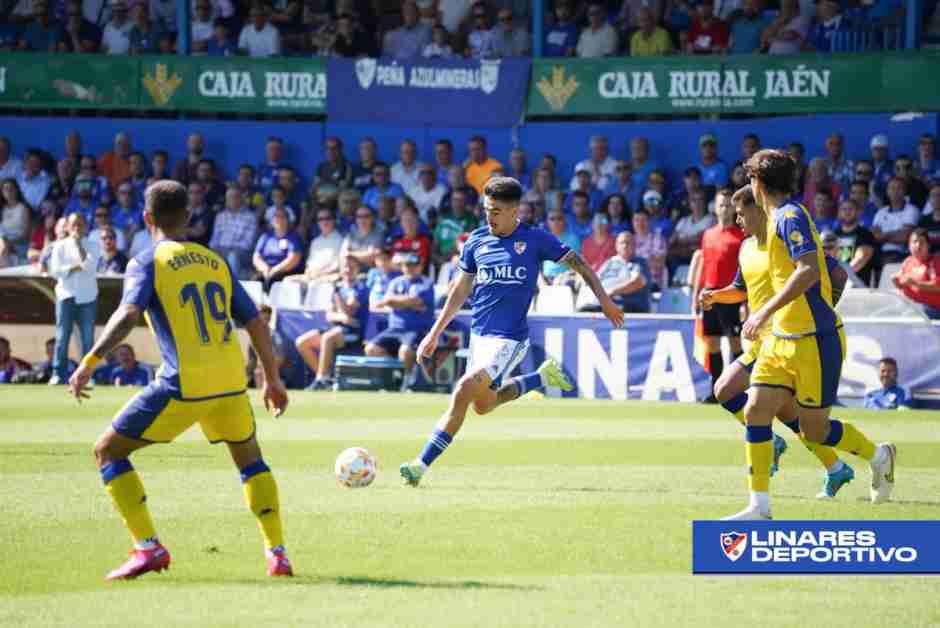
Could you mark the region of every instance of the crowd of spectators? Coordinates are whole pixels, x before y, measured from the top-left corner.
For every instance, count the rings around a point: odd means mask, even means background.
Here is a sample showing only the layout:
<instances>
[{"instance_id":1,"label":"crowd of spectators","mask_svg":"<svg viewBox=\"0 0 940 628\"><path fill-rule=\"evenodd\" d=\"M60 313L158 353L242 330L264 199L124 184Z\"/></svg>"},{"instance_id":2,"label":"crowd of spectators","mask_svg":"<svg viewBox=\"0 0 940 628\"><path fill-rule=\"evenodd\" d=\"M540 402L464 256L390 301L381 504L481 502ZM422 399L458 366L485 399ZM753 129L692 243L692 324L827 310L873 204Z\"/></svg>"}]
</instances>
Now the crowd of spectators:
<instances>
[{"instance_id":1,"label":"crowd of spectators","mask_svg":"<svg viewBox=\"0 0 940 628\"><path fill-rule=\"evenodd\" d=\"M57 339L52 337L45 341L45 359L34 364L13 355L13 348L9 339L0 336L0 384L18 383L23 384L53 384L60 383L57 379L56 351ZM130 344L124 343L117 347L95 371L92 380L93 385L134 386L145 386L153 379L155 372L154 366L137 361L134 348ZM70 377L79 365L73 360L69 359L66 365L65 374Z\"/></svg>"},{"instance_id":2,"label":"crowd of spectators","mask_svg":"<svg viewBox=\"0 0 940 628\"><path fill-rule=\"evenodd\" d=\"M360 0L191 0L190 53L215 56L386 56L398 59L471 57L488 59L532 54L531 3L525 0L405 0L397 3ZM543 48L544 55L590 57L632 55L751 53L788 54L803 51L825 52L899 46L905 8L903 0L655 0L614 0L586 2L555 1L547 3ZM118 54L174 53L177 46L177 2L165 0L0 0L0 50ZM935 2L923 2L923 22L927 33L940 32L940 18ZM865 32L865 40L843 38L839 33Z\"/></svg>"}]
</instances>

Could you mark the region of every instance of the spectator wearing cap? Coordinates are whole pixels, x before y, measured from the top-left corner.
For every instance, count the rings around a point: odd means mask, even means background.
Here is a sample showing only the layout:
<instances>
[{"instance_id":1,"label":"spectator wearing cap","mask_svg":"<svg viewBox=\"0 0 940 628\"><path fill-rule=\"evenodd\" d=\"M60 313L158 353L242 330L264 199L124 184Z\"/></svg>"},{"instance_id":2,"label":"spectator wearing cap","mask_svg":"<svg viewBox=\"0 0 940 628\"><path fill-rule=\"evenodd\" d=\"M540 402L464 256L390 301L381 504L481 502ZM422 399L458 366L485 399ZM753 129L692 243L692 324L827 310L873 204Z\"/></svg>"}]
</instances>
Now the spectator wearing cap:
<instances>
[{"instance_id":1,"label":"spectator wearing cap","mask_svg":"<svg viewBox=\"0 0 940 628\"><path fill-rule=\"evenodd\" d=\"M277 182L277 171L283 167L288 165L284 159L284 144L281 138L273 136L269 136L266 141L265 146L265 160L256 168L257 184L263 195L269 194L272 188Z\"/></svg>"},{"instance_id":2,"label":"spectator wearing cap","mask_svg":"<svg viewBox=\"0 0 940 628\"><path fill-rule=\"evenodd\" d=\"M529 55L531 48L530 36L524 28L515 26L512 10L508 8L501 8L497 14L497 24L491 29L489 39L490 56L494 58L517 57Z\"/></svg>"},{"instance_id":3,"label":"spectator wearing cap","mask_svg":"<svg viewBox=\"0 0 940 628\"><path fill-rule=\"evenodd\" d=\"M928 190L925 184L915 173L915 165L911 157L905 154L900 154L895 160L894 165L896 177L900 178L904 181L909 202L918 208L922 208L926 203L928 195Z\"/></svg>"},{"instance_id":4,"label":"spectator wearing cap","mask_svg":"<svg viewBox=\"0 0 940 628\"><path fill-rule=\"evenodd\" d=\"M390 308L388 327L377 335L369 339L365 346L366 356L377 357L397 356L403 363L406 372L410 373L416 361L416 349L420 341L429 330L434 320L434 289L430 279L421 274L422 263L420 257L414 254L403 254L399 256L403 274L391 281L383 298L373 304L376 308Z\"/></svg>"},{"instance_id":5,"label":"spectator wearing cap","mask_svg":"<svg viewBox=\"0 0 940 628\"><path fill-rule=\"evenodd\" d=\"M831 199L839 198L842 190L838 183L831 177L825 160L820 157L812 159L809 164L807 180L803 190L803 203L813 216L817 215L815 206L816 196L819 191L827 191Z\"/></svg>"},{"instance_id":6,"label":"spectator wearing cap","mask_svg":"<svg viewBox=\"0 0 940 628\"><path fill-rule=\"evenodd\" d=\"M366 137L359 142L358 149L360 160L352 164L353 174L353 184L357 190L363 193L372 185L372 176L373 168L377 161L377 146L375 140L370 137Z\"/></svg>"},{"instance_id":7,"label":"spectator wearing cap","mask_svg":"<svg viewBox=\"0 0 940 628\"><path fill-rule=\"evenodd\" d=\"M584 58L602 57L615 55L618 51L619 43L617 32L607 21L607 11L602 3L591 3L588 8L588 26L581 31L576 49L578 56Z\"/></svg>"},{"instance_id":8,"label":"spectator wearing cap","mask_svg":"<svg viewBox=\"0 0 940 628\"><path fill-rule=\"evenodd\" d=\"M261 235L256 244L253 256L253 265L256 272L255 276L263 282L266 291L270 288L271 284L299 270L304 248L295 230L290 229L288 215L284 209L276 209L273 213L270 223L273 227Z\"/></svg>"},{"instance_id":9,"label":"spectator wearing cap","mask_svg":"<svg viewBox=\"0 0 940 628\"><path fill-rule=\"evenodd\" d=\"M418 58L427 44L431 42L431 28L418 20L418 8L414 1L406 0L402 5L401 13L403 22L401 26L386 33L383 38L382 52L384 56L391 57L397 60L405 60Z\"/></svg>"},{"instance_id":10,"label":"spectator wearing cap","mask_svg":"<svg viewBox=\"0 0 940 628\"><path fill-rule=\"evenodd\" d=\"M492 175L493 171L503 169L502 163L488 155L486 139L480 135L471 136L468 144L469 152L469 157L464 163L464 174L466 181L478 194L482 194L484 185Z\"/></svg>"},{"instance_id":11,"label":"spectator wearing cap","mask_svg":"<svg viewBox=\"0 0 940 628\"><path fill-rule=\"evenodd\" d=\"M936 149L936 140L933 134L925 133L919 137L917 159L915 165L915 172L926 182L936 180L940 181L940 159L937 158Z\"/></svg>"},{"instance_id":12,"label":"spectator wearing cap","mask_svg":"<svg viewBox=\"0 0 940 628\"><path fill-rule=\"evenodd\" d=\"M393 164L390 171L391 181L401 186L405 193L410 196L420 183L420 177L419 172L422 164L417 160L417 147L415 141L410 139L406 139L401 142L399 152L399 161Z\"/></svg>"},{"instance_id":13,"label":"spectator wearing cap","mask_svg":"<svg viewBox=\"0 0 940 628\"><path fill-rule=\"evenodd\" d=\"M698 166L702 180L702 184L708 188L716 189L727 185L729 174L727 164L718 157L718 142L714 134L706 133L700 137L699 142L700 159Z\"/></svg>"},{"instance_id":14,"label":"spectator wearing cap","mask_svg":"<svg viewBox=\"0 0 940 628\"><path fill-rule=\"evenodd\" d=\"M52 184L52 178L42 168L42 162L39 152L35 150L29 150L26 155L23 167L17 178L17 182L19 186L23 201L31 208L38 208L42 201L46 199Z\"/></svg>"},{"instance_id":15,"label":"spectator wearing cap","mask_svg":"<svg viewBox=\"0 0 940 628\"><path fill-rule=\"evenodd\" d=\"M589 151L589 158L577 163L574 170L575 174L572 178L569 186L571 190L582 189L578 179L578 173L582 171L587 172L590 178L590 184L600 189L604 189L611 185L617 176L616 167L617 161L610 156L609 143L607 137L602 135L595 135L590 138Z\"/></svg>"},{"instance_id":16,"label":"spectator wearing cap","mask_svg":"<svg viewBox=\"0 0 940 628\"><path fill-rule=\"evenodd\" d=\"M674 226L666 210L663 194L659 191L655 189L649 189L644 193L642 201L642 206L645 210L649 218L649 226L650 230L658 234L668 243L674 230Z\"/></svg>"},{"instance_id":17,"label":"spectator wearing cap","mask_svg":"<svg viewBox=\"0 0 940 628\"><path fill-rule=\"evenodd\" d=\"M548 210L547 225L549 231L571 250L581 253L581 239L572 231L567 228L567 219L565 214L561 209ZM570 274L566 265L546 260L543 264L542 273L542 278L548 285L562 280Z\"/></svg>"},{"instance_id":18,"label":"spectator wearing cap","mask_svg":"<svg viewBox=\"0 0 940 628\"><path fill-rule=\"evenodd\" d=\"M633 234L629 232L622 232L615 239L615 255L607 259L598 271L598 276L607 293L618 306L626 313L650 313L650 287L653 282L646 260L636 254ZM581 311L600 311L600 307L591 303L582 307Z\"/></svg>"},{"instance_id":19,"label":"spectator wearing cap","mask_svg":"<svg viewBox=\"0 0 940 628\"><path fill-rule=\"evenodd\" d=\"M928 202L925 204L925 208L929 213L923 214L919 221L918 226L927 232L930 245L930 250L931 254L940 253L940 182L932 184L929 194Z\"/></svg>"},{"instance_id":20,"label":"spectator wearing cap","mask_svg":"<svg viewBox=\"0 0 940 628\"><path fill-rule=\"evenodd\" d=\"M120 276L124 274L129 260L127 256L117 247L117 240L118 232L111 226L98 227L101 249L101 255L98 261L97 268L97 273L105 275Z\"/></svg>"},{"instance_id":21,"label":"spectator wearing cap","mask_svg":"<svg viewBox=\"0 0 940 628\"><path fill-rule=\"evenodd\" d=\"M430 216L438 214L442 206L442 202L448 191L446 187L437 181L436 173L433 166L429 164L420 164L418 172L419 176L418 185L410 191L409 195L413 200L423 221L429 221Z\"/></svg>"},{"instance_id":22,"label":"spectator wearing cap","mask_svg":"<svg viewBox=\"0 0 940 628\"><path fill-rule=\"evenodd\" d=\"M672 42L668 33L665 29L658 25L656 16L651 8L647 6L642 6L637 13L636 18L638 28L630 38L629 52L631 57L656 56L663 56L673 53Z\"/></svg>"},{"instance_id":23,"label":"spectator wearing cap","mask_svg":"<svg viewBox=\"0 0 940 628\"><path fill-rule=\"evenodd\" d=\"M892 161L889 157L889 142L887 136L883 134L878 134L873 136L870 142L871 163L873 168L873 174L872 179L874 183L874 192L878 197L883 198L889 181L894 175L894 166Z\"/></svg>"},{"instance_id":24,"label":"spectator wearing cap","mask_svg":"<svg viewBox=\"0 0 940 628\"><path fill-rule=\"evenodd\" d=\"M129 35L131 54L155 54L159 52L159 38L162 33L162 29L157 22L152 22L149 17L149 9L146 0L133 0L130 4L131 18L133 25Z\"/></svg>"},{"instance_id":25,"label":"spectator wearing cap","mask_svg":"<svg viewBox=\"0 0 940 628\"><path fill-rule=\"evenodd\" d=\"M879 362L879 380L882 388L870 391L865 395L864 408L878 410L896 410L909 409L912 405L913 400L906 389L898 385L898 363L893 357L883 357Z\"/></svg>"},{"instance_id":26,"label":"spectator wearing cap","mask_svg":"<svg viewBox=\"0 0 940 628\"><path fill-rule=\"evenodd\" d=\"M124 0L112 0L111 5L112 18L103 29L101 48L104 53L115 55L123 55L128 53L130 49L130 34L133 24L128 18L128 12L127 5Z\"/></svg>"},{"instance_id":27,"label":"spectator wearing cap","mask_svg":"<svg viewBox=\"0 0 940 628\"><path fill-rule=\"evenodd\" d=\"M30 225L31 217L29 208L24 202L18 184L14 178L5 178L0 183L0 228L0 257L6 258L10 255L25 256L30 234Z\"/></svg>"},{"instance_id":28,"label":"spectator wearing cap","mask_svg":"<svg viewBox=\"0 0 940 628\"><path fill-rule=\"evenodd\" d=\"M344 239L340 252L341 259L350 257L356 260L362 268L367 269L374 265L376 256L383 245L383 232L376 226L374 213L367 206L361 205L355 211L355 223L349 230Z\"/></svg>"},{"instance_id":29,"label":"spectator wearing cap","mask_svg":"<svg viewBox=\"0 0 940 628\"><path fill-rule=\"evenodd\" d=\"M231 187L226 190L224 209L215 216L209 247L224 257L231 268L236 277L243 278L247 275L257 233L257 221L255 213L245 205L244 198L238 188Z\"/></svg>"},{"instance_id":30,"label":"spectator wearing cap","mask_svg":"<svg viewBox=\"0 0 940 628\"><path fill-rule=\"evenodd\" d=\"M110 376L111 384L115 386L136 386L140 387L145 386L149 383L151 378L150 373L147 369L143 368L136 358L135 352L130 345L125 343L118 346L115 350L116 365L112 370Z\"/></svg>"},{"instance_id":31,"label":"spectator wearing cap","mask_svg":"<svg viewBox=\"0 0 940 628\"><path fill-rule=\"evenodd\" d=\"M707 199L704 190L698 189L691 192L689 198L690 213L680 218L670 238L669 245L669 266L673 269L681 265L690 263L693 253L700 248L704 232L716 224L715 214L708 212ZM730 204L730 190L724 189L722 194L716 196L716 205L720 202L726 202Z\"/></svg>"},{"instance_id":32,"label":"spectator wearing cap","mask_svg":"<svg viewBox=\"0 0 940 628\"><path fill-rule=\"evenodd\" d=\"M659 232L651 229L650 220L650 214L644 206L633 213L632 222L634 238L635 254L646 262L650 272L651 280L651 289L660 289L666 286L666 268L665 264L668 246L666 238Z\"/></svg>"},{"instance_id":33,"label":"spectator wearing cap","mask_svg":"<svg viewBox=\"0 0 940 628\"><path fill-rule=\"evenodd\" d=\"M107 207L99 206L94 210L94 220L93 224L94 228L88 233L88 237L98 245L99 249L103 250L103 243L105 232L109 230L114 230L114 227L111 214ZM128 245L126 234L115 231L115 245L118 250L126 251Z\"/></svg>"},{"instance_id":34,"label":"spectator wearing cap","mask_svg":"<svg viewBox=\"0 0 940 628\"><path fill-rule=\"evenodd\" d=\"M699 0L697 6L696 17L686 35L685 46L685 51L690 54L720 54L726 51L728 47L730 33L727 24L714 14L714 0Z\"/></svg>"},{"instance_id":35,"label":"spectator wearing cap","mask_svg":"<svg viewBox=\"0 0 940 628\"><path fill-rule=\"evenodd\" d=\"M778 15L762 35L762 47L766 48L769 54L795 54L799 52L809 29L810 17L802 13L799 0L781 0L781 9Z\"/></svg>"},{"instance_id":36,"label":"spectator wearing cap","mask_svg":"<svg viewBox=\"0 0 940 628\"><path fill-rule=\"evenodd\" d=\"M18 43L19 49L24 51L47 52L55 52L57 43L60 38L60 29L58 24L52 20L48 2L44 0L38 0L33 2L33 17L23 30Z\"/></svg>"},{"instance_id":37,"label":"spectator wearing cap","mask_svg":"<svg viewBox=\"0 0 940 628\"><path fill-rule=\"evenodd\" d=\"M106 177L112 189L116 189L120 183L126 180L130 175L130 168L129 159L131 152L131 144L129 136L126 132L122 131L115 134L112 150L104 153L99 159L97 165L98 172Z\"/></svg>"},{"instance_id":38,"label":"spectator wearing cap","mask_svg":"<svg viewBox=\"0 0 940 628\"><path fill-rule=\"evenodd\" d=\"M93 53L97 51L100 43L102 34L96 25L84 18L82 12L82 3L77 0L70 0L66 5L65 18L57 45L58 52Z\"/></svg>"},{"instance_id":39,"label":"spectator wearing cap","mask_svg":"<svg viewBox=\"0 0 940 628\"><path fill-rule=\"evenodd\" d=\"M343 142L339 137L331 136L326 138L323 145L324 159L317 167L313 185L318 185L325 182L333 183L339 187L347 187L352 185L353 177L353 166L345 157L343 153Z\"/></svg>"},{"instance_id":40,"label":"spectator wearing cap","mask_svg":"<svg viewBox=\"0 0 940 628\"><path fill-rule=\"evenodd\" d=\"M230 37L228 22L222 18L216 18L213 23L212 37L206 41L206 52L208 56L215 57L227 57L237 55L237 47Z\"/></svg>"},{"instance_id":41,"label":"spectator wearing cap","mask_svg":"<svg viewBox=\"0 0 940 628\"><path fill-rule=\"evenodd\" d=\"M22 162L12 154L12 147L9 138L5 137L0 137L0 179L12 178L16 178L20 175L22 168Z\"/></svg>"},{"instance_id":42,"label":"spectator wearing cap","mask_svg":"<svg viewBox=\"0 0 940 628\"><path fill-rule=\"evenodd\" d=\"M386 163L379 161L374 163L372 170L372 180L373 184L367 189L363 195L363 203L374 211L379 210L383 198L398 198L405 194L403 188L398 184L390 181L390 169Z\"/></svg>"},{"instance_id":43,"label":"spectator wearing cap","mask_svg":"<svg viewBox=\"0 0 940 628\"><path fill-rule=\"evenodd\" d=\"M577 26L571 18L571 9L567 1L555 2L555 21L545 32L543 48L543 55L547 57L575 57L579 35Z\"/></svg>"},{"instance_id":44,"label":"spectator wearing cap","mask_svg":"<svg viewBox=\"0 0 940 628\"><path fill-rule=\"evenodd\" d=\"M896 177L891 179L887 187L887 195L888 203L876 213L873 221L872 232L875 238L881 245L881 263L890 263L902 261L905 256L905 243L909 244L913 242L910 238L912 231L918 223L920 216L920 211L906 200L906 188L903 179Z\"/></svg>"},{"instance_id":45,"label":"spectator wearing cap","mask_svg":"<svg viewBox=\"0 0 940 628\"><path fill-rule=\"evenodd\" d=\"M595 272L611 257L616 253L615 240L610 233L610 220L604 213L597 213L592 220L592 231L590 235L582 240L582 248L581 253L583 257Z\"/></svg>"},{"instance_id":46,"label":"spectator wearing cap","mask_svg":"<svg viewBox=\"0 0 940 628\"><path fill-rule=\"evenodd\" d=\"M743 0L740 10L734 11L730 16L730 36L728 52L732 54L749 54L758 52L761 47L761 35L771 23L772 19L764 15L762 0Z\"/></svg>"},{"instance_id":47,"label":"spectator wearing cap","mask_svg":"<svg viewBox=\"0 0 940 628\"><path fill-rule=\"evenodd\" d=\"M910 233L909 242L910 255L905 259L899 272L891 278L894 284L908 299L920 306L927 317L934 320L940 319L940 255L931 255L929 251L929 244L926 232L920 229L916 229Z\"/></svg>"},{"instance_id":48,"label":"spectator wearing cap","mask_svg":"<svg viewBox=\"0 0 940 628\"><path fill-rule=\"evenodd\" d=\"M837 33L849 31L848 19L844 19L838 0L817 0L817 13L809 29L803 48L805 50L826 53L834 52L834 40Z\"/></svg>"},{"instance_id":49,"label":"spectator wearing cap","mask_svg":"<svg viewBox=\"0 0 940 628\"><path fill-rule=\"evenodd\" d=\"M838 221L833 232L836 239L837 251L836 257L843 265L848 265L865 286L870 286L875 263L875 255L878 244L871 232L859 222L860 211L858 203L850 198L841 202L838 212Z\"/></svg>"},{"instance_id":50,"label":"spectator wearing cap","mask_svg":"<svg viewBox=\"0 0 940 628\"><path fill-rule=\"evenodd\" d=\"M270 57L280 55L281 51L281 37L278 28L268 21L268 7L262 3L254 3L249 12L250 22L243 27L238 40L238 53L257 58Z\"/></svg>"}]
</instances>

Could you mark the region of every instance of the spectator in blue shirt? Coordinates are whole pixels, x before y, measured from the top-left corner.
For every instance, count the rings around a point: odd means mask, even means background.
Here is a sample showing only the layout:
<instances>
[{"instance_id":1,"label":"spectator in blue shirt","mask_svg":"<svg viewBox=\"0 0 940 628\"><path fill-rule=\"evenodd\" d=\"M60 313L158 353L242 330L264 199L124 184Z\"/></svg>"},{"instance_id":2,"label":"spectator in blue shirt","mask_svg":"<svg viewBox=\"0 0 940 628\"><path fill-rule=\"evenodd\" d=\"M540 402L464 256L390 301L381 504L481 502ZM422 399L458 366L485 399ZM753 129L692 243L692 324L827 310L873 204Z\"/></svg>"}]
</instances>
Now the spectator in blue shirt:
<instances>
[{"instance_id":1,"label":"spectator in blue shirt","mask_svg":"<svg viewBox=\"0 0 940 628\"><path fill-rule=\"evenodd\" d=\"M398 198L405 195L403 189L399 184L390 181L390 171L388 165L383 162L377 162L373 165L372 172L373 185L367 188L364 194L362 200L364 204L375 211L379 210L383 198L389 197Z\"/></svg>"},{"instance_id":2,"label":"spectator in blue shirt","mask_svg":"<svg viewBox=\"0 0 940 628\"><path fill-rule=\"evenodd\" d=\"M396 278L390 282L385 297L373 306L391 308L387 329L370 339L365 346L365 354L372 357L386 357L396 355L403 362L406 372L410 372L415 363L417 346L434 322L434 294L433 285L429 278L421 275L421 258L412 252L400 256L403 275Z\"/></svg>"},{"instance_id":3,"label":"spectator in blue shirt","mask_svg":"<svg viewBox=\"0 0 940 628\"><path fill-rule=\"evenodd\" d=\"M908 392L897 384L898 374L897 361L891 357L884 357L879 362L879 379L883 388L870 391L865 395L864 407L869 409L886 410L908 409L912 406L912 401Z\"/></svg>"},{"instance_id":4,"label":"spectator in blue shirt","mask_svg":"<svg viewBox=\"0 0 940 628\"><path fill-rule=\"evenodd\" d=\"M159 50L159 37L162 33L159 22L152 22L149 18L149 9L146 0L133 0L130 5L131 18L134 24L129 33L130 50L131 54L157 54Z\"/></svg>"},{"instance_id":5,"label":"spectator in blue shirt","mask_svg":"<svg viewBox=\"0 0 940 628\"><path fill-rule=\"evenodd\" d=\"M592 210L588 195L580 189L571 193L571 210L572 216L569 222L569 230L577 236L580 242L591 236L593 230L592 221Z\"/></svg>"},{"instance_id":6,"label":"spectator in blue shirt","mask_svg":"<svg viewBox=\"0 0 940 628\"><path fill-rule=\"evenodd\" d=\"M287 212L281 208L276 208L271 218L272 230L263 233L257 242L253 256L253 263L256 273L256 278L263 282L265 290L269 289L270 285L287 275L293 274L299 271L304 247L295 231L290 229Z\"/></svg>"},{"instance_id":7,"label":"spectator in blue shirt","mask_svg":"<svg viewBox=\"0 0 940 628\"><path fill-rule=\"evenodd\" d=\"M110 375L111 379L111 384L115 386L145 386L149 383L151 378L149 370L143 367L136 359L134 350L130 345L125 343L118 346L115 350L115 355L117 364L112 370Z\"/></svg>"},{"instance_id":8,"label":"spectator in blue shirt","mask_svg":"<svg viewBox=\"0 0 940 628\"><path fill-rule=\"evenodd\" d=\"M698 166L702 179L702 185L707 188L713 193L715 189L726 186L728 182L729 172L727 165L718 158L718 147L717 138L712 133L706 133L699 138L700 161Z\"/></svg>"},{"instance_id":9,"label":"spectator in blue shirt","mask_svg":"<svg viewBox=\"0 0 940 628\"><path fill-rule=\"evenodd\" d=\"M730 42L728 52L732 54L748 54L758 52L761 46L761 35L771 23L772 19L764 15L761 0L744 0L741 9L733 13L730 17Z\"/></svg>"},{"instance_id":10,"label":"spectator in blue shirt","mask_svg":"<svg viewBox=\"0 0 940 628\"><path fill-rule=\"evenodd\" d=\"M69 200L65 207L63 215L67 217L71 214L77 212L82 214L85 218L88 224L93 224L94 220L94 212L96 205L93 195L94 182L91 178L84 175L78 175L73 186L73 191L76 195Z\"/></svg>"},{"instance_id":11,"label":"spectator in blue shirt","mask_svg":"<svg viewBox=\"0 0 940 628\"><path fill-rule=\"evenodd\" d=\"M571 19L570 8L566 2L559 2L555 8L556 22L545 32L543 51L543 55L547 57L570 57L575 56L579 33L578 27Z\"/></svg>"},{"instance_id":12,"label":"spectator in blue shirt","mask_svg":"<svg viewBox=\"0 0 940 628\"><path fill-rule=\"evenodd\" d=\"M97 51L101 41L102 33L96 25L84 18L82 11L82 3L77 0L72 0L65 6L64 20L57 46L59 52L92 53Z\"/></svg>"},{"instance_id":13,"label":"spectator in blue shirt","mask_svg":"<svg viewBox=\"0 0 940 628\"><path fill-rule=\"evenodd\" d=\"M658 233L664 240L668 242L674 230L674 226L665 208L662 194L656 190L651 189L645 192L642 199L643 209L645 209L649 217L649 231L652 233Z\"/></svg>"},{"instance_id":14,"label":"spectator in blue shirt","mask_svg":"<svg viewBox=\"0 0 940 628\"><path fill-rule=\"evenodd\" d=\"M848 21L843 17L839 3L835 0L819 0L817 7L817 15L804 42L804 49L822 52L834 52L834 40L837 33L848 31Z\"/></svg>"},{"instance_id":15,"label":"spectator in blue shirt","mask_svg":"<svg viewBox=\"0 0 940 628\"><path fill-rule=\"evenodd\" d=\"M632 175L632 179L634 184L634 188L642 192L646 187L649 176L654 170L658 169L658 164L649 158L649 152L650 148L648 139L641 137L637 137L630 140L630 148ZM631 199L631 205L636 206L635 200L639 199Z\"/></svg>"},{"instance_id":16,"label":"spectator in blue shirt","mask_svg":"<svg viewBox=\"0 0 940 628\"><path fill-rule=\"evenodd\" d=\"M214 23L213 37L207 41L207 52L208 56L232 56L236 54L236 47L229 36L226 20L221 18L217 18Z\"/></svg>"},{"instance_id":17,"label":"spectator in blue shirt","mask_svg":"<svg viewBox=\"0 0 940 628\"><path fill-rule=\"evenodd\" d=\"M35 4L33 20L23 29L18 46L20 50L39 52L55 52L60 36L59 26L51 20L48 2L42 1Z\"/></svg>"},{"instance_id":18,"label":"spectator in blue shirt","mask_svg":"<svg viewBox=\"0 0 940 628\"><path fill-rule=\"evenodd\" d=\"M272 136L267 139L265 148L266 160L256 168L257 178L257 185L266 197L277 182L277 174L280 169L287 165L283 160L283 142L281 138Z\"/></svg>"},{"instance_id":19,"label":"spectator in blue shirt","mask_svg":"<svg viewBox=\"0 0 940 628\"><path fill-rule=\"evenodd\" d=\"M18 43L20 38L20 29L14 24L0 23L0 52L11 52L17 50Z\"/></svg>"}]
</instances>

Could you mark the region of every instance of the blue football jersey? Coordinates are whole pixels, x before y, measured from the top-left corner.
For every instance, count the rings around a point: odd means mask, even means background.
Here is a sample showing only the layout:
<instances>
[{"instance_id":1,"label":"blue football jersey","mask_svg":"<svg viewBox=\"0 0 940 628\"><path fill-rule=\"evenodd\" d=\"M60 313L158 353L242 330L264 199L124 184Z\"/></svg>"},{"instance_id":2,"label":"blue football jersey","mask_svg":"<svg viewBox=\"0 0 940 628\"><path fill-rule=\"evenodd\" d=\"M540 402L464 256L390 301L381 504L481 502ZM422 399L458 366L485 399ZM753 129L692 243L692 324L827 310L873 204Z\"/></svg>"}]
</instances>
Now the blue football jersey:
<instances>
[{"instance_id":1,"label":"blue football jersey","mask_svg":"<svg viewBox=\"0 0 940 628\"><path fill-rule=\"evenodd\" d=\"M425 309L421 311L410 309L392 309L389 315L388 324L388 330L425 332L431 327L434 321L434 292L433 285L428 277L420 276L412 279L405 275L401 275L390 281L386 295L406 295L410 297L418 297L424 301Z\"/></svg>"},{"instance_id":2,"label":"blue football jersey","mask_svg":"<svg viewBox=\"0 0 940 628\"><path fill-rule=\"evenodd\" d=\"M459 263L461 271L477 276L472 306L471 333L478 335L523 340L528 338L527 313L536 290L539 271L544 261L557 262L571 250L556 237L547 231L520 223L513 233L505 238L491 234L488 226L474 231L465 244Z\"/></svg>"}]
</instances>

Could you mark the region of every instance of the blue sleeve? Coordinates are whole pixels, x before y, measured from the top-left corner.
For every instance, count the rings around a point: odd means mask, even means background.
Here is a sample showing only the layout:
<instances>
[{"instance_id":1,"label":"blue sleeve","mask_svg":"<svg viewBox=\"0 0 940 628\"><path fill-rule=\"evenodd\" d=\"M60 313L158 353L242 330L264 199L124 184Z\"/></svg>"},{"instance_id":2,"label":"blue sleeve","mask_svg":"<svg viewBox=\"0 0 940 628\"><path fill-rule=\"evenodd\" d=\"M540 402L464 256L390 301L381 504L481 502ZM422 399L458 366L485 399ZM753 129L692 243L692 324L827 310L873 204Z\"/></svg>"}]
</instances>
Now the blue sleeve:
<instances>
[{"instance_id":1,"label":"blue sleeve","mask_svg":"<svg viewBox=\"0 0 940 628\"><path fill-rule=\"evenodd\" d=\"M539 242L539 249L540 261L545 261L558 262L566 255L570 252L570 248L553 234L547 231L537 230L532 232L538 234Z\"/></svg>"},{"instance_id":2,"label":"blue sleeve","mask_svg":"<svg viewBox=\"0 0 940 628\"><path fill-rule=\"evenodd\" d=\"M303 246L296 232L292 231L289 234L288 241L290 245L289 248L288 255L295 252L303 254Z\"/></svg>"},{"instance_id":3,"label":"blue sleeve","mask_svg":"<svg viewBox=\"0 0 940 628\"><path fill-rule=\"evenodd\" d=\"M734 287L740 290L746 291L747 289L746 283L743 276L740 265L739 265L732 283L733 287Z\"/></svg>"},{"instance_id":4,"label":"blue sleeve","mask_svg":"<svg viewBox=\"0 0 940 628\"><path fill-rule=\"evenodd\" d=\"M866 394L864 401L864 408L869 409L879 409L879 407L875 401L874 396L873 398L873 393L870 392Z\"/></svg>"},{"instance_id":5,"label":"blue sleeve","mask_svg":"<svg viewBox=\"0 0 940 628\"><path fill-rule=\"evenodd\" d=\"M825 259L827 270L830 274L838 267L840 266L839 262L834 258L828 255L825 255Z\"/></svg>"},{"instance_id":6,"label":"blue sleeve","mask_svg":"<svg viewBox=\"0 0 940 628\"><path fill-rule=\"evenodd\" d=\"M259 314L256 306L240 282L228 266L232 284L231 307L231 317L238 323L243 325L255 319Z\"/></svg>"},{"instance_id":7,"label":"blue sleeve","mask_svg":"<svg viewBox=\"0 0 940 628\"><path fill-rule=\"evenodd\" d=\"M466 242L457 265L464 273L475 275L477 272L477 267L474 253L475 251L477 240L471 238Z\"/></svg>"},{"instance_id":8,"label":"blue sleeve","mask_svg":"<svg viewBox=\"0 0 940 628\"><path fill-rule=\"evenodd\" d=\"M816 251L817 247L813 235L812 227L807 213L801 209L781 211L776 224L776 235L782 239L792 260L796 260L802 256Z\"/></svg>"},{"instance_id":9,"label":"blue sleeve","mask_svg":"<svg viewBox=\"0 0 940 628\"><path fill-rule=\"evenodd\" d=\"M266 243L268 237L268 233L262 233L257 242L254 249L254 253L259 255L263 255L263 249Z\"/></svg>"},{"instance_id":10,"label":"blue sleeve","mask_svg":"<svg viewBox=\"0 0 940 628\"><path fill-rule=\"evenodd\" d=\"M434 290L433 285L430 281L426 281L423 285L418 295L421 298L428 310L433 316L434 308Z\"/></svg>"},{"instance_id":11,"label":"blue sleeve","mask_svg":"<svg viewBox=\"0 0 940 628\"><path fill-rule=\"evenodd\" d=\"M154 295L154 268L152 260L146 263L142 263L135 257L130 262L125 270L123 294L121 305L133 304L143 309L148 308Z\"/></svg>"},{"instance_id":12,"label":"blue sleeve","mask_svg":"<svg viewBox=\"0 0 940 628\"><path fill-rule=\"evenodd\" d=\"M898 403L898 407L905 407L910 408L913 406L911 397L908 391L903 388L899 387Z\"/></svg>"}]
</instances>

